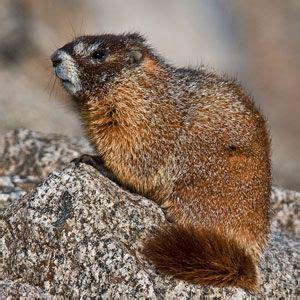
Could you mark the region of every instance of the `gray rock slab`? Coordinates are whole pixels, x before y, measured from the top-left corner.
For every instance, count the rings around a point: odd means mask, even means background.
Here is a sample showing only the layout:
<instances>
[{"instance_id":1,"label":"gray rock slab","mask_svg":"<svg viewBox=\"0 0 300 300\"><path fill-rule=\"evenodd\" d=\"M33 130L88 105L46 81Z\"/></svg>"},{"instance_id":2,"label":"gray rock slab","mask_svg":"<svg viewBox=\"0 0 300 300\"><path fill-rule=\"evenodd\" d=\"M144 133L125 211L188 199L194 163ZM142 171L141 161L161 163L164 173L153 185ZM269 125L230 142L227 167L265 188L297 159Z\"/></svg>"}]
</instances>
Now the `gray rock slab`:
<instances>
[{"instance_id":1,"label":"gray rock slab","mask_svg":"<svg viewBox=\"0 0 300 300\"><path fill-rule=\"evenodd\" d=\"M101 296L110 298L131 297L140 297L161 298L170 297L197 298L201 296L232 297L252 296L239 289L203 287L187 284L156 273L154 269L139 252L142 242L151 231L165 221L162 210L153 202L140 196L128 193L90 167L82 164L79 168L68 167L62 171L52 173L32 191L10 205L3 215L4 241L4 277L13 281L22 278L23 282L40 287L49 294L73 297ZM299 251L299 243L276 230L272 232L268 247L261 262L262 282L260 289L256 296L291 297L296 296L296 256Z\"/></svg>"},{"instance_id":2,"label":"gray rock slab","mask_svg":"<svg viewBox=\"0 0 300 300\"><path fill-rule=\"evenodd\" d=\"M299 259L299 223L298 210L300 193L289 191L279 187L273 187L271 202L272 227L269 242L260 264L261 276L261 286L255 295L248 294L241 289L202 287L175 280L156 272L153 266L147 262L140 252L143 240L157 227L165 223L165 217L159 206L144 197L127 192L89 166L81 165L77 168L68 162L83 153L92 153L91 149L86 141L54 135L46 135L26 130L16 130L6 135L6 144L2 162L0 181L0 202L10 204L1 214L1 232L3 264L1 273L0 297L39 297L46 298L51 295L66 297L87 297L100 296L104 298L178 298L185 299L205 296L227 298L248 298L277 297L296 298L297 278L297 269L296 264Z\"/></svg>"},{"instance_id":3,"label":"gray rock slab","mask_svg":"<svg viewBox=\"0 0 300 300\"><path fill-rule=\"evenodd\" d=\"M87 140L80 138L68 138L68 137L56 134L45 134L38 132L25 129L16 129L8 132L4 138L4 149L0 164L0 174L7 175L17 175L21 177L31 177L31 178L39 181L47 176L52 171L63 167L69 164L71 160L79 156L84 153L93 153L93 151Z\"/></svg>"},{"instance_id":4,"label":"gray rock slab","mask_svg":"<svg viewBox=\"0 0 300 300\"><path fill-rule=\"evenodd\" d=\"M2 280L1 282L0 280L0 293L1 299L33 299L48 299L54 297L49 294L48 294L40 288L38 287L33 286L26 283L22 283L15 281L6 280Z\"/></svg>"}]
</instances>

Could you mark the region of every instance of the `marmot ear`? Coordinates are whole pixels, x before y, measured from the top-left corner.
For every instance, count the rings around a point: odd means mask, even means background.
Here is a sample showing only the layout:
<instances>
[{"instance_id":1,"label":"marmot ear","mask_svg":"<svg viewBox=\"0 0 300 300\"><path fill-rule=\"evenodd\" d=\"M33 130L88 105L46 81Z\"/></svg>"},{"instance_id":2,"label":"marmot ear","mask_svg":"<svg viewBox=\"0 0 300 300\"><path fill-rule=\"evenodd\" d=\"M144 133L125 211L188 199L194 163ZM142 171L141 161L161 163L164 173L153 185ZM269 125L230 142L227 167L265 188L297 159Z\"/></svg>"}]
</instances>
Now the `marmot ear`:
<instances>
[{"instance_id":1,"label":"marmot ear","mask_svg":"<svg viewBox=\"0 0 300 300\"><path fill-rule=\"evenodd\" d=\"M143 58L143 54L141 50L137 49L132 49L134 50L130 50L127 55L127 59L126 60L131 64L140 64L140 62L141 62Z\"/></svg>"}]
</instances>

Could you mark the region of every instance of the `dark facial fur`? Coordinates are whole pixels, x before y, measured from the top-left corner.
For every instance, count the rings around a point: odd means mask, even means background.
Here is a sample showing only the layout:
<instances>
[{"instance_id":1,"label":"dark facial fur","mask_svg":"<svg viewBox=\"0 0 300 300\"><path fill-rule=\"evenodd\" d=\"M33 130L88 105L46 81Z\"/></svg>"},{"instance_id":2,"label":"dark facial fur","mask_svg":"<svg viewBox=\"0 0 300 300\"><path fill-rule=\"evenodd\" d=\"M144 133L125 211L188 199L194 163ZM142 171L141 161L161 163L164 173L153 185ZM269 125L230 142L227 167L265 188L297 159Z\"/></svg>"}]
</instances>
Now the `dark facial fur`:
<instances>
[{"instance_id":1,"label":"dark facial fur","mask_svg":"<svg viewBox=\"0 0 300 300\"><path fill-rule=\"evenodd\" d=\"M99 97L99 93L104 93L103 87L117 78L122 71L132 69L139 65L146 53L151 51L144 45L144 39L138 34L115 35L107 34L96 36L83 36L77 38L56 51L52 56L55 72L62 84L70 94L78 98L84 98Z\"/></svg>"}]
</instances>

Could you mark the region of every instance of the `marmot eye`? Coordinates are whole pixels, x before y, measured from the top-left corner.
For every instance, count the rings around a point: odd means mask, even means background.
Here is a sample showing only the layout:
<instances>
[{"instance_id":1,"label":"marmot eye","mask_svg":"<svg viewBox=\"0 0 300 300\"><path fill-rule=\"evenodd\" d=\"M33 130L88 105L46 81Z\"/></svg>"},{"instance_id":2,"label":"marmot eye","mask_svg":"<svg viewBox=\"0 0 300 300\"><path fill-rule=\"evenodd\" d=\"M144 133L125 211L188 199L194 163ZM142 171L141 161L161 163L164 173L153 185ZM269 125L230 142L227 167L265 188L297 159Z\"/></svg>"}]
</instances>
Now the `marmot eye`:
<instances>
[{"instance_id":1,"label":"marmot eye","mask_svg":"<svg viewBox=\"0 0 300 300\"><path fill-rule=\"evenodd\" d=\"M103 59L106 55L106 51L104 50L96 50L96 51L92 53L91 57L95 59Z\"/></svg>"}]
</instances>

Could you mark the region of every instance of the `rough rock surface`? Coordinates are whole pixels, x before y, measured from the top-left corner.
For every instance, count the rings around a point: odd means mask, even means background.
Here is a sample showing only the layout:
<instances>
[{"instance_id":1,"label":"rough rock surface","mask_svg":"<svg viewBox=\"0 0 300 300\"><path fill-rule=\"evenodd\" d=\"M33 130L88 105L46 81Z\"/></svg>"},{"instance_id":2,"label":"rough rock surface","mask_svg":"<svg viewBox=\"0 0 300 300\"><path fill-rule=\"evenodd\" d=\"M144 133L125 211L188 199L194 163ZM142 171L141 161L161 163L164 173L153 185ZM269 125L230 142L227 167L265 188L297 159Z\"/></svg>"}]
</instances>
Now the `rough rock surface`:
<instances>
[{"instance_id":1,"label":"rough rock surface","mask_svg":"<svg viewBox=\"0 0 300 300\"><path fill-rule=\"evenodd\" d=\"M25 129L21 129L8 132L5 137L5 144L3 154L1 161L0 172L7 175L16 175L24 177L30 177L38 181L47 176L51 171L65 166L70 163L71 160L83 153L92 153L93 151L91 147L85 139L69 138L65 136L54 134L47 135Z\"/></svg>"},{"instance_id":2,"label":"rough rock surface","mask_svg":"<svg viewBox=\"0 0 300 300\"><path fill-rule=\"evenodd\" d=\"M79 156L84 153L94 153L88 142L84 139L74 138L68 138L64 136L53 134L47 135L25 129L20 129L8 132L5 137L4 151L0 161L0 210L3 210L11 201L20 197L30 190L53 170L61 169L69 164L71 160Z\"/></svg>"},{"instance_id":3,"label":"rough rock surface","mask_svg":"<svg viewBox=\"0 0 300 300\"><path fill-rule=\"evenodd\" d=\"M134 195L125 191L90 167L82 164L79 168L69 165L65 169L53 172L34 189L19 199L13 200L10 206L3 212L1 220L4 264L3 269L3 280L0 285L0 297L20 295L27 296L36 295L31 293L41 293L41 295L60 295L71 297L101 296L105 298L136 297L163 298L197 298L201 296L222 297L228 298L253 296L240 289L203 287L191 285L158 274L139 252L142 242L150 231L165 221L162 210L153 202L138 195ZM297 276L296 264L300 246L295 234L298 225L296 203L300 198L300 194L279 188L274 188L272 195L273 220L271 236L260 266L262 284L255 297L285 297L296 298ZM43 175L41 162L47 152L48 170L62 166L67 162L57 163L64 158L58 156L74 151L78 154L85 151L81 146L76 147L68 138L65 143L62 137L51 136L48 140L51 145L59 140L62 145L45 152L45 147L29 147L23 135L24 131L10 133L15 142L7 140L6 152L4 156L6 161L14 161L11 157L20 157L18 168L7 163L3 178L13 178L13 172L18 172L38 178ZM21 156L34 154L36 158L29 163ZM42 136L36 133L28 132L27 137L36 143L34 136ZM19 151L17 156L11 149ZM38 168L33 168L31 164L36 164ZM62 154L59 149L66 149Z\"/></svg>"},{"instance_id":4,"label":"rough rock surface","mask_svg":"<svg viewBox=\"0 0 300 300\"><path fill-rule=\"evenodd\" d=\"M300 203L300 192L291 191L280 187L275 186L272 188L271 207L271 214L272 222L271 226L276 228L280 230L291 237L300 238L300 209L299 211Z\"/></svg>"},{"instance_id":5,"label":"rough rock surface","mask_svg":"<svg viewBox=\"0 0 300 300\"><path fill-rule=\"evenodd\" d=\"M1 299L19 299L22 297L26 297L26 299L46 299L51 297L52 296L41 289L41 288L30 285L26 283L20 283L16 281L4 280L0 282L0 293Z\"/></svg>"}]
</instances>

